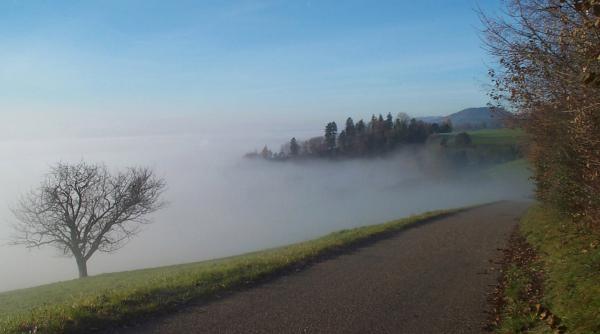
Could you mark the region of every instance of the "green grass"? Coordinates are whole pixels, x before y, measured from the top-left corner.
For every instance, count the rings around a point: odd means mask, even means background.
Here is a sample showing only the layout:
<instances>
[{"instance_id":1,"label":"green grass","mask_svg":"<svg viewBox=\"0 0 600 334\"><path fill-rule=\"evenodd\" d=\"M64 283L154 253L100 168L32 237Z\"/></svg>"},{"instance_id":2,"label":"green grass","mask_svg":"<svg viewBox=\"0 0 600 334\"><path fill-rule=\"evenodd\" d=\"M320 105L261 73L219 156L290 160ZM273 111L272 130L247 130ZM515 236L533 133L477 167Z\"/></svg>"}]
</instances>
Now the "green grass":
<instances>
[{"instance_id":1,"label":"green grass","mask_svg":"<svg viewBox=\"0 0 600 334\"><path fill-rule=\"evenodd\" d=\"M523 147L526 142L526 138L524 132L519 129L486 129L482 130L468 131L471 141L469 145L456 144L456 137L460 132L456 132L445 134L436 134L432 135L428 138L427 145L428 149L440 158L457 166L465 167L466 166L486 166L502 164L515 160L521 160L515 167L524 167L524 160L522 160L524 154Z\"/></svg>"},{"instance_id":2,"label":"green grass","mask_svg":"<svg viewBox=\"0 0 600 334\"><path fill-rule=\"evenodd\" d=\"M486 145L497 146L519 145L526 139L524 130L516 129L500 128L502 129L487 129L467 131L458 131L450 133L440 133L432 135L429 139L429 144L439 145L443 138L447 138L449 147L454 145L454 138L458 133L467 132L471 138L473 145L488 146Z\"/></svg>"},{"instance_id":3,"label":"green grass","mask_svg":"<svg viewBox=\"0 0 600 334\"><path fill-rule=\"evenodd\" d=\"M237 288L317 259L323 255L340 250L376 236L400 230L414 223L442 216L461 209L431 212L381 224L339 231L317 239L287 246L224 259L157 268L100 275L81 280L75 280L8 292L0 293L0 333L21 333L35 330L39 333L86 332L95 329L126 322L139 317L168 311L192 300L210 299L219 293Z\"/></svg>"},{"instance_id":4,"label":"green grass","mask_svg":"<svg viewBox=\"0 0 600 334\"><path fill-rule=\"evenodd\" d=\"M471 138L473 145L509 145L522 143L526 138L525 132L521 129L516 129L503 128L499 129L486 129L466 131L458 131L450 133L444 133L436 134L432 137L436 138L436 144L439 144L439 140L444 137L450 139L463 132L467 132Z\"/></svg>"},{"instance_id":5,"label":"green grass","mask_svg":"<svg viewBox=\"0 0 600 334\"><path fill-rule=\"evenodd\" d=\"M529 268L523 268L514 264L508 267L503 274L506 280L507 284L504 291L504 301L503 318L501 323L495 332L503 334L524 333L522 332L533 333L552 333L552 329L545 323L539 319L539 312L536 311L535 304L530 301L523 298L532 284L531 271L540 270L539 263L535 263Z\"/></svg>"},{"instance_id":6,"label":"green grass","mask_svg":"<svg viewBox=\"0 0 600 334\"><path fill-rule=\"evenodd\" d=\"M471 138L474 145L501 145L518 144L522 142L525 138L525 133L520 129L513 129L503 128L501 129L487 129L471 131L467 131Z\"/></svg>"},{"instance_id":7,"label":"green grass","mask_svg":"<svg viewBox=\"0 0 600 334\"><path fill-rule=\"evenodd\" d=\"M600 235L598 231L593 231L582 225L574 223L566 218L561 218L557 211L549 207L539 205L531 208L521 221L520 225L521 231L528 241L537 251L540 258L540 264L544 279L543 285L544 293L541 304L561 319L566 328L568 333L600 333ZM517 321L518 316L507 312L504 322ZM537 333L545 332L543 324L534 327L530 332Z\"/></svg>"}]
</instances>

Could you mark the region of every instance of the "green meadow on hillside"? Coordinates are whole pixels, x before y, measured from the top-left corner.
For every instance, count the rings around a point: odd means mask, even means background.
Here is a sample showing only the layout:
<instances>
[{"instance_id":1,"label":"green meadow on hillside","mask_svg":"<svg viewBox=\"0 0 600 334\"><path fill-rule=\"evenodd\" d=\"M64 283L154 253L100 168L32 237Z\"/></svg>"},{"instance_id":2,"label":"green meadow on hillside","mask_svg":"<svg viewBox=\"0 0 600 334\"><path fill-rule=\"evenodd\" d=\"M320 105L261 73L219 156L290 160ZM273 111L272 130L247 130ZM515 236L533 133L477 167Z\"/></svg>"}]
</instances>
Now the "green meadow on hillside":
<instances>
[{"instance_id":1,"label":"green meadow on hillside","mask_svg":"<svg viewBox=\"0 0 600 334\"><path fill-rule=\"evenodd\" d=\"M444 134L435 134L430 137L427 142L427 147L434 155L438 160L456 167L490 167L496 165L518 160L522 160L524 156L523 146L526 139L524 132L518 129L486 129L466 132L470 141L466 143L462 132L456 132Z\"/></svg>"},{"instance_id":2,"label":"green meadow on hillside","mask_svg":"<svg viewBox=\"0 0 600 334\"><path fill-rule=\"evenodd\" d=\"M525 139L525 135L524 131L520 129L515 129L504 128L500 129L487 129L471 131L466 132L471 136L474 145L498 145L517 144Z\"/></svg>"},{"instance_id":3,"label":"green meadow on hillside","mask_svg":"<svg viewBox=\"0 0 600 334\"><path fill-rule=\"evenodd\" d=\"M465 131L470 137L474 146L496 146L519 145L523 143L526 138L526 135L523 130L519 129L502 128L500 129L488 129ZM429 144L435 144L440 145L444 138L448 146L454 146L454 141L457 135L463 131L458 132L434 134L429 138Z\"/></svg>"}]
</instances>

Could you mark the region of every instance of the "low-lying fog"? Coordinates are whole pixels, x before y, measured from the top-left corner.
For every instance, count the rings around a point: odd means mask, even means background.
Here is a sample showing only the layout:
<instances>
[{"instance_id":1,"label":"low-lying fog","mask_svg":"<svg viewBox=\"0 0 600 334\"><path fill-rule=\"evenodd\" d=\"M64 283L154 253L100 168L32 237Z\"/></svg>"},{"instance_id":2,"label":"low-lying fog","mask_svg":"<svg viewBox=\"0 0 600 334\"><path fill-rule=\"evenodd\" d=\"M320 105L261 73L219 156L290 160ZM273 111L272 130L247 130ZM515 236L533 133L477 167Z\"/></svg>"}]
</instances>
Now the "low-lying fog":
<instances>
[{"instance_id":1,"label":"low-lying fog","mask_svg":"<svg viewBox=\"0 0 600 334\"><path fill-rule=\"evenodd\" d=\"M114 255L96 254L89 263L90 274L173 264L227 256L313 238L336 230L380 222L428 210L460 206L502 199L528 196L529 186L522 180L466 180L444 181L427 179L407 153L387 159L345 161L341 162L318 161L299 163L282 163L242 159L243 154L266 143L276 148L287 139L276 136L233 139L214 135L180 135L50 140L0 141L0 290L8 290L74 278L78 274L72 258L60 257L54 249L27 250L20 246L7 246L12 218L9 208L18 196L39 183L48 166L58 161L77 161L82 160L104 162L111 168L135 165L151 166L169 182L165 198L171 204L154 215L154 223L145 227L142 233Z\"/></svg>"}]
</instances>

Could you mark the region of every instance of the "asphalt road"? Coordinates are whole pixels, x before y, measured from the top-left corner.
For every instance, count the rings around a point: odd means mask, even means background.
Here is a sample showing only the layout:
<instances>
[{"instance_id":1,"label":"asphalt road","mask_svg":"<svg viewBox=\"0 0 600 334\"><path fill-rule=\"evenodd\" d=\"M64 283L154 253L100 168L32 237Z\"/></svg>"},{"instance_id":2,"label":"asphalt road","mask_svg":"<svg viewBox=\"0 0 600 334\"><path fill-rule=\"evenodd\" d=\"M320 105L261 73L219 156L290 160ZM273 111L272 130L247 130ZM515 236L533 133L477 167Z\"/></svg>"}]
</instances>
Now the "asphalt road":
<instances>
[{"instance_id":1,"label":"asphalt road","mask_svg":"<svg viewBox=\"0 0 600 334\"><path fill-rule=\"evenodd\" d=\"M152 320L138 327L119 329L117 333L481 333L486 322L488 306L487 295L496 283L498 272L490 260L500 256L499 248L504 246L512 229L529 204L516 202L500 202L476 208L414 227L371 245L316 264L301 272L281 277L269 282L204 305L191 306L177 313Z\"/></svg>"}]
</instances>

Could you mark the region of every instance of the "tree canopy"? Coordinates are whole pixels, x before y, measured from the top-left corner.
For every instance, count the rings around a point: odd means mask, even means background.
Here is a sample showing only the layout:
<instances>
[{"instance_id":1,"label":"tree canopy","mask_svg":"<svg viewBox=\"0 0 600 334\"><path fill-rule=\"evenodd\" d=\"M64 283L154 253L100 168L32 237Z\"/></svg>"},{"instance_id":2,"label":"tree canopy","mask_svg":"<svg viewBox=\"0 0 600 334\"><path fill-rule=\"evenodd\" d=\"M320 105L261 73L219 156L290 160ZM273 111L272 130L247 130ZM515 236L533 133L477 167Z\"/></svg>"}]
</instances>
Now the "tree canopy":
<instances>
[{"instance_id":1,"label":"tree canopy","mask_svg":"<svg viewBox=\"0 0 600 334\"><path fill-rule=\"evenodd\" d=\"M433 123L427 123L423 121L409 118L406 114L402 113L395 118L389 112L385 117L373 115L368 123L361 119L355 123L351 116L347 118L343 129L339 130L336 122L328 122L325 127L324 136L311 138L303 142L298 142L295 137L290 140L289 145L285 146L278 154L274 154L266 145L260 154L252 153L245 155L249 157L261 157L268 160L284 160L292 158L311 157L360 157L386 154L404 145L415 144L423 144L431 134L440 133L448 133L452 131L452 124L448 121L441 124Z\"/></svg>"}]
</instances>

